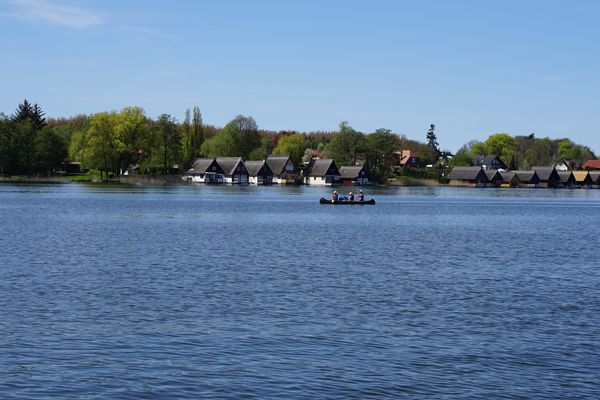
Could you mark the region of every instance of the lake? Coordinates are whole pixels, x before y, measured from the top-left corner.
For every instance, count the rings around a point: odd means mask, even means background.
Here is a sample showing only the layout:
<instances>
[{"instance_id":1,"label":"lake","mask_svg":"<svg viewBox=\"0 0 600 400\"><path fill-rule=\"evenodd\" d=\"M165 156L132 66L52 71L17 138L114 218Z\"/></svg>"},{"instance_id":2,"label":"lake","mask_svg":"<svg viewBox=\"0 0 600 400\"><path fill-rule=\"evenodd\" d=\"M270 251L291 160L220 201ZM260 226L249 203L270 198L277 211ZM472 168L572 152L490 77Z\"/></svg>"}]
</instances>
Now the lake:
<instances>
[{"instance_id":1,"label":"lake","mask_svg":"<svg viewBox=\"0 0 600 400\"><path fill-rule=\"evenodd\" d=\"M409 188L368 188L366 197L378 200L376 206L334 206L317 204L331 189L307 187L153 186L58 185L0 185L0 398L83 398L106 399L172 398L474 398L600 398L600 272L598 226L600 219L600 190Z\"/></svg>"}]
</instances>

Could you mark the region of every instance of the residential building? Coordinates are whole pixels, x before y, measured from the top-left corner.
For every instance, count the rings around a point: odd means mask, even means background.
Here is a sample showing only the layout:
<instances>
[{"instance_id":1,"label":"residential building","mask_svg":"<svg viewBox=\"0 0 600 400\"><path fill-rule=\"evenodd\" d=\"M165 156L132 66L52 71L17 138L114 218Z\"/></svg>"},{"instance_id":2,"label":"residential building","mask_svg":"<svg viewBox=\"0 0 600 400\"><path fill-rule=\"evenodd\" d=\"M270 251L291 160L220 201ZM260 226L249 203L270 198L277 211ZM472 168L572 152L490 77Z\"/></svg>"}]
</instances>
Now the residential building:
<instances>
[{"instance_id":1,"label":"residential building","mask_svg":"<svg viewBox=\"0 0 600 400\"><path fill-rule=\"evenodd\" d=\"M479 155L472 158L473 165L482 167L484 169L495 169L497 170L502 169L504 170L508 168L505 163L496 155L489 155L487 156L483 155Z\"/></svg>"}]
</instances>

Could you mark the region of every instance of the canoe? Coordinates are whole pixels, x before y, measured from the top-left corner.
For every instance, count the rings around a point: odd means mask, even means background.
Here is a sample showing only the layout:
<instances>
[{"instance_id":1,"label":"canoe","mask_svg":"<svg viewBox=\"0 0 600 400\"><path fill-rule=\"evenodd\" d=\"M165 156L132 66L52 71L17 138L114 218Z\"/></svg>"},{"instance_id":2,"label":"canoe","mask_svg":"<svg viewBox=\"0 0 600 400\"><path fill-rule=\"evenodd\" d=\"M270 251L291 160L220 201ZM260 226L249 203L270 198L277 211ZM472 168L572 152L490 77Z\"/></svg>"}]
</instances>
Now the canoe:
<instances>
[{"instance_id":1,"label":"canoe","mask_svg":"<svg viewBox=\"0 0 600 400\"><path fill-rule=\"evenodd\" d=\"M329 199L321 198L320 200L320 204L341 205L374 205L376 200L372 199L364 201L355 201L343 200L335 202L333 202Z\"/></svg>"}]
</instances>

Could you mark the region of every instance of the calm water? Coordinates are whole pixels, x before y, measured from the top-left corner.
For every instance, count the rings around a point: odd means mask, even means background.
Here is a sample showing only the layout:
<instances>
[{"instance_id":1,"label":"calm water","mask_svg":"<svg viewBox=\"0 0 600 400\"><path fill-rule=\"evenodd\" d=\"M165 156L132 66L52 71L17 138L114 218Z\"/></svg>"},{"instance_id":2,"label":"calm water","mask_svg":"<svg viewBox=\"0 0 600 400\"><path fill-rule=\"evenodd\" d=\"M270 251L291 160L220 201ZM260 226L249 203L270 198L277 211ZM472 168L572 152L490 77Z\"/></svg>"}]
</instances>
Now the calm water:
<instances>
[{"instance_id":1,"label":"calm water","mask_svg":"<svg viewBox=\"0 0 600 400\"><path fill-rule=\"evenodd\" d=\"M320 206L317 201L328 189L286 187L107 187L75 185L0 185L0 398L92 398L97 399L146 398L600 398L600 268L599 254L600 190L501 190L401 188L368 191L379 201L376 206Z\"/></svg>"}]
</instances>

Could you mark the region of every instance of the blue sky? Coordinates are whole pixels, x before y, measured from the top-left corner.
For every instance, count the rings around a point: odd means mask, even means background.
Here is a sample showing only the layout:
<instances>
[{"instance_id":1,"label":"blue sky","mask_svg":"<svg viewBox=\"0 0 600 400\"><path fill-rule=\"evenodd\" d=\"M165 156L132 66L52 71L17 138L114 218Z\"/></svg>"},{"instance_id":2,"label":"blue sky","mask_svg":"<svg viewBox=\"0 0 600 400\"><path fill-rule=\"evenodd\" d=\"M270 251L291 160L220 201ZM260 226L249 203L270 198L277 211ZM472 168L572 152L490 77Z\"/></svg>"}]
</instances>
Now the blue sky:
<instances>
[{"instance_id":1,"label":"blue sky","mask_svg":"<svg viewBox=\"0 0 600 400\"><path fill-rule=\"evenodd\" d=\"M600 2L596 1L335 1L265 1L150 1L0 0L0 69L1 83L0 111L10 114L24 97L40 104L49 116L56 117L110 110L132 105L141 106L151 118L167 112L181 120L186 108L199 105L205 123L222 126L238 114L254 116L260 128L275 130L335 130L343 119L365 134L381 127L424 141L428 125L435 122L441 147L454 151L471 139L483 140L494 132L570 138L600 153L598 129L600 120L600 52Z\"/></svg>"}]
</instances>

